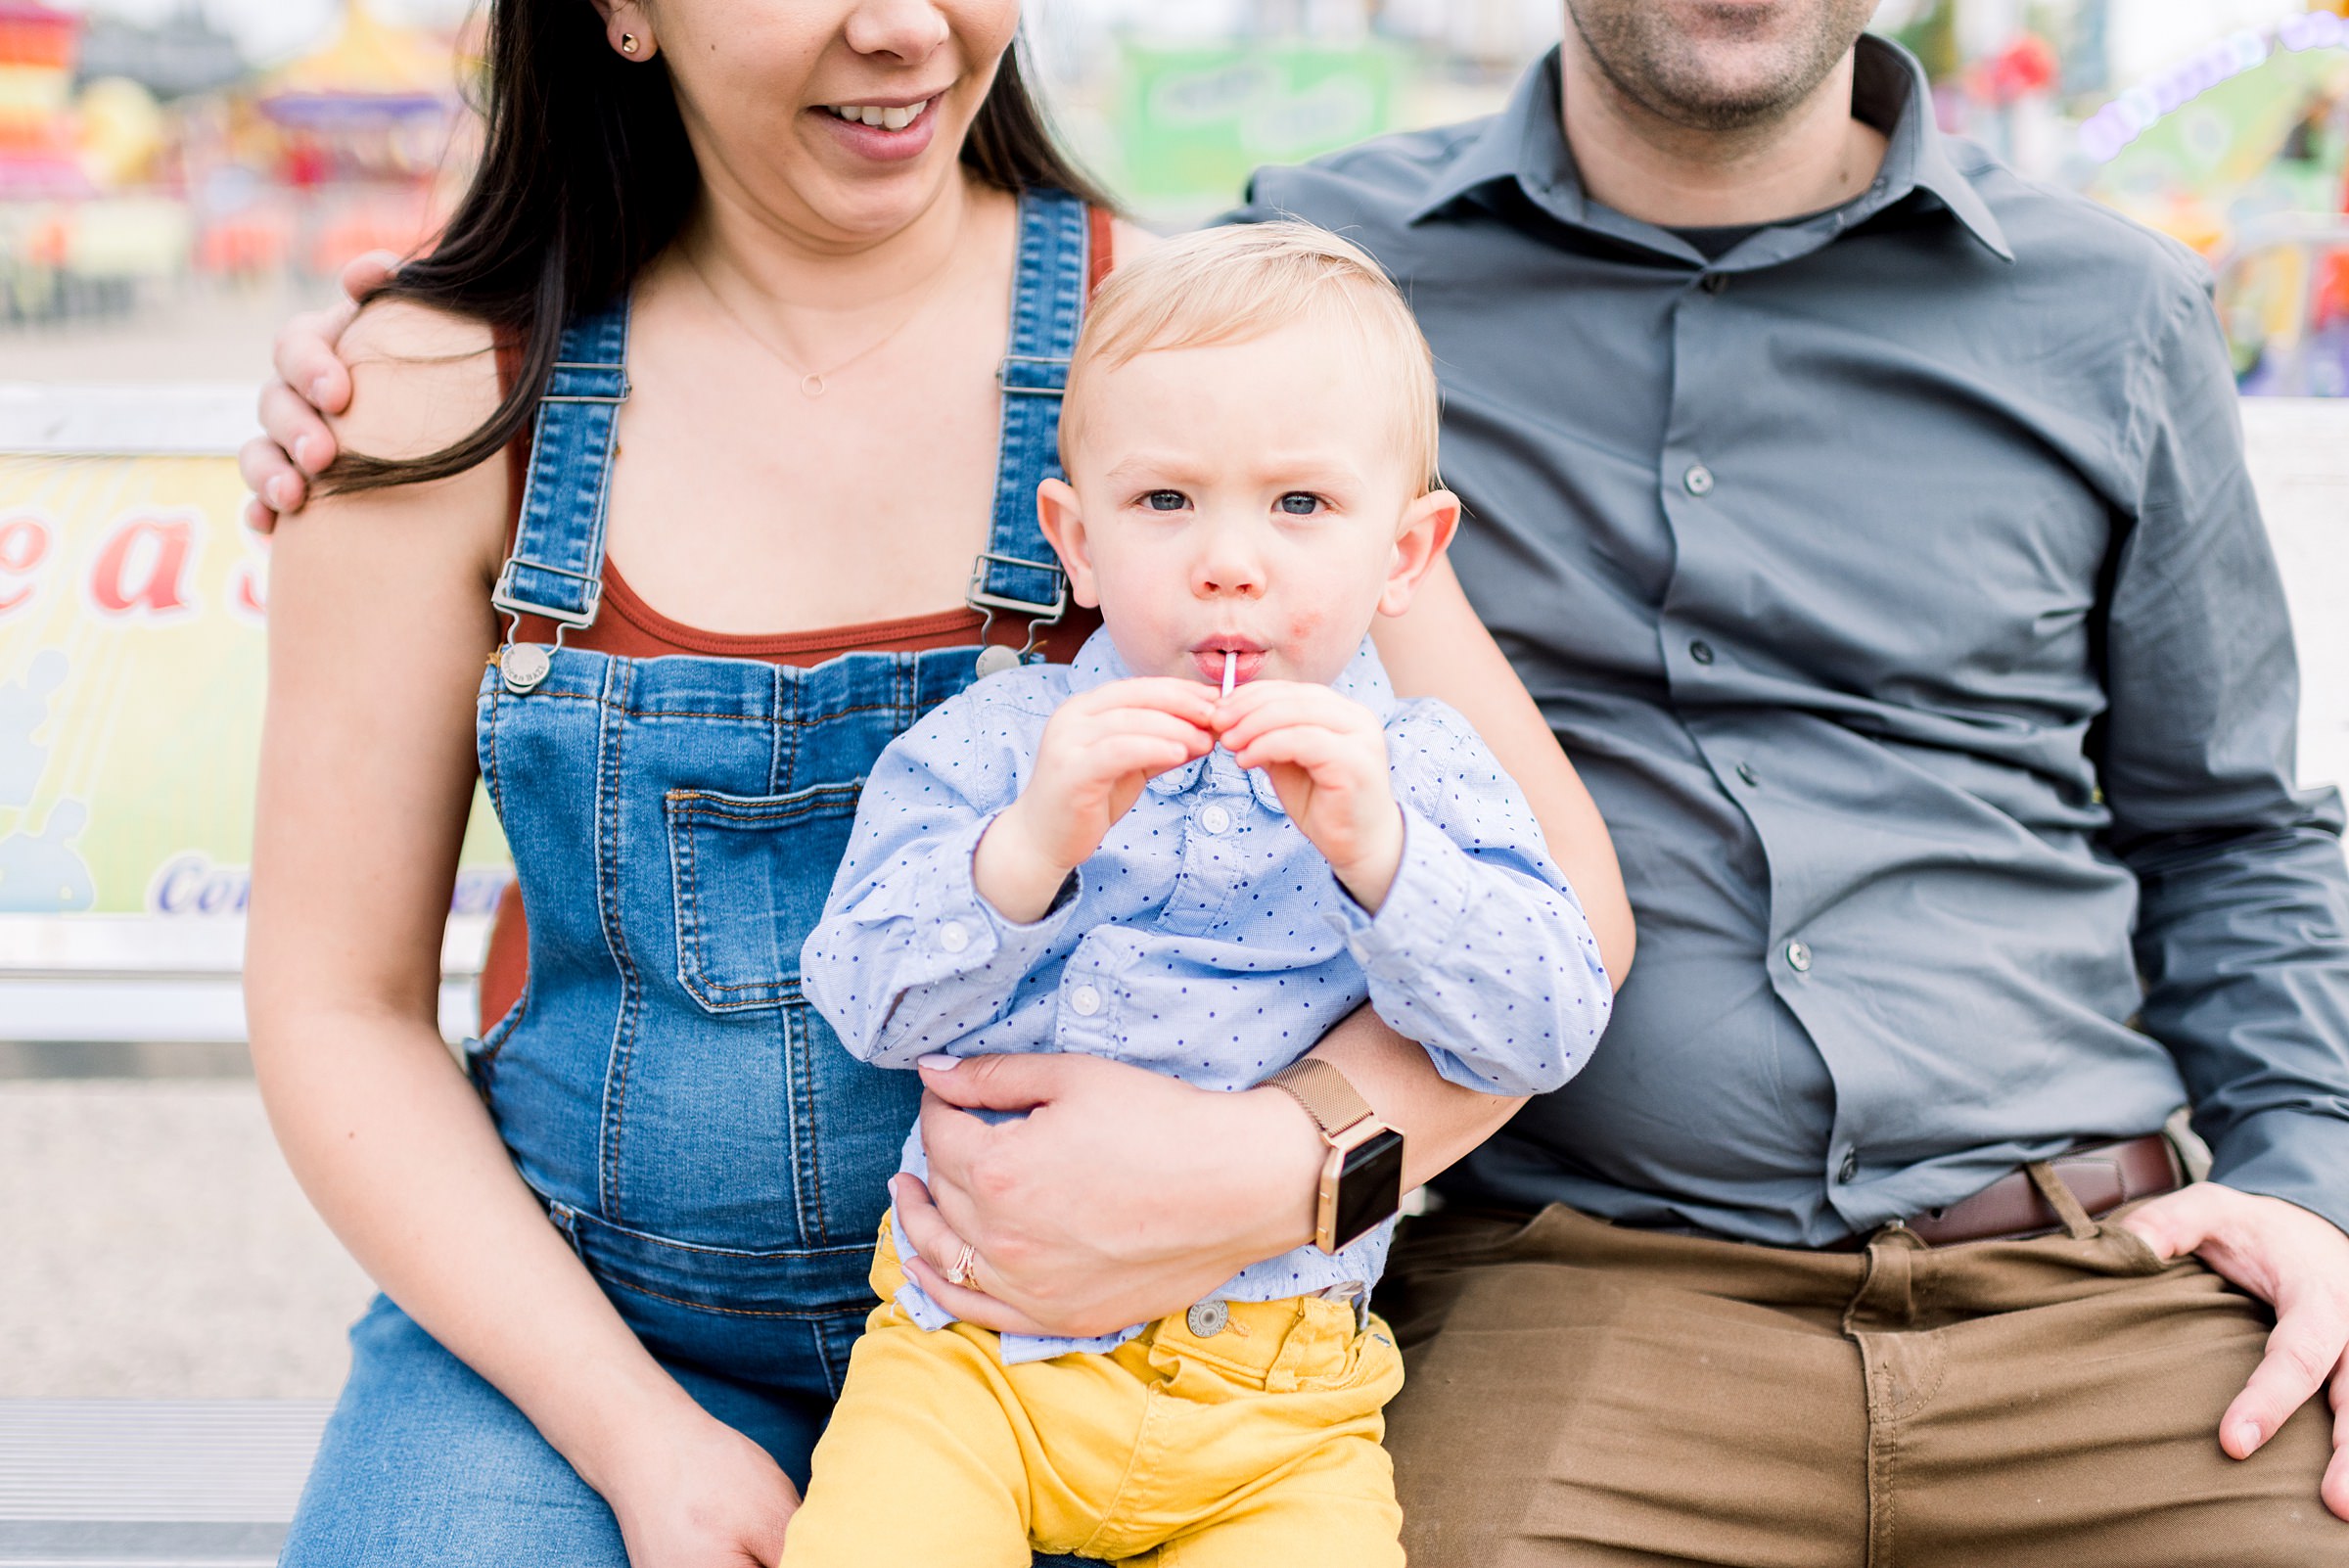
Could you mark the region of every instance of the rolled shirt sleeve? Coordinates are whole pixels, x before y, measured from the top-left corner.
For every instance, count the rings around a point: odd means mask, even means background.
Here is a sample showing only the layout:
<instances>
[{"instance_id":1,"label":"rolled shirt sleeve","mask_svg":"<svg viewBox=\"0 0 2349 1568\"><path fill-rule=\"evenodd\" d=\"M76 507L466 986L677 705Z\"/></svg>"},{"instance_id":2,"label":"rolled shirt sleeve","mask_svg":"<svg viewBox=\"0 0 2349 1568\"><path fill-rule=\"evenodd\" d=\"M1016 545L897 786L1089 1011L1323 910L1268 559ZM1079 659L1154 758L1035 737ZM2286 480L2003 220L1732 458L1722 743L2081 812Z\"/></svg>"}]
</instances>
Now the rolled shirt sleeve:
<instances>
[{"instance_id":1,"label":"rolled shirt sleeve","mask_svg":"<svg viewBox=\"0 0 2349 1568\"><path fill-rule=\"evenodd\" d=\"M2108 694L2098 773L2112 820L2107 841L2140 882L2135 956L2146 990L2139 1023L2174 1053L2192 1101L2195 1130L2213 1147L2213 1178L2303 1205L2349 1229L2349 870L2341 852L2342 808L2337 790L2294 787L2298 678L2284 598L2244 465L2235 395L2218 324L2205 297L2183 290L2139 397L2143 416L2142 492L2117 552L2107 623Z\"/></svg>"}]
</instances>

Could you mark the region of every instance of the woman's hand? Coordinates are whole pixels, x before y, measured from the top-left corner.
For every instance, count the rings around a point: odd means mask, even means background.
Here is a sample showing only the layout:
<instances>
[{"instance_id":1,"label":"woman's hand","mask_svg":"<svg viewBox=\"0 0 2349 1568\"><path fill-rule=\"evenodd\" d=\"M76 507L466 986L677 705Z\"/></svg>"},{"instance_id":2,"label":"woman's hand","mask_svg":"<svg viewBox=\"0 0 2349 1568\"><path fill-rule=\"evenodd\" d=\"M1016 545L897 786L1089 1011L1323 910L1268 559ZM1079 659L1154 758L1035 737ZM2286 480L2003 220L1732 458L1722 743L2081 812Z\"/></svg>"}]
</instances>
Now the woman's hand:
<instances>
[{"instance_id":1,"label":"woman's hand","mask_svg":"<svg viewBox=\"0 0 2349 1568\"><path fill-rule=\"evenodd\" d=\"M625 1467L609 1481L605 1496L620 1524L631 1568L770 1568L780 1560L786 1527L801 1499L787 1476L756 1442L696 1409L674 1430L657 1427L632 1436Z\"/></svg>"},{"instance_id":2,"label":"woman's hand","mask_svg":"<svg viewBox=\"0 0 2349 1568\"><path fill-rule=\"evenodd\" d=\"M929 1193L909 1176L893 1183L899 1218L920 1258L905 1260L909 1272L940 1305L971 1323L1004 1332L1088 1337L1183 1311L1248 1265L1310 1241L1324 1143L1297 1101L1276 1088L1228 1093L1199 1089L1142 1068L1084 1055L974 1057L944 1070L925 1066L922 1128L931 1175ZM976 1291L949 1286L942 1277L967 1241L975 1250ZM1028 1111L1025 1119L993 1125L963 1113L963 1107Z\"/></svg>"},{"instance_id":3,"label":"woman's hand","mask_svg":"<svg viewBox=\"0 0 2349 1568\"><path fill-rule=\"evenodd\" d=\"M247 442L240 452L240 473L252 493L245 510L246 525L264 534L272 532L280 515L299 511L307 499L307 481L332 465L340 450L324 416L344 413L351 402L352 383L347 364L338 354L338 345L358 311L357 301L392 276L398 257L380 250L359 256L345 266L341 281L346 299L328 309L295 315L279 333L272 347L275 378L263 387L257 407L264 434Z\"/></svg>"}]
</instances>

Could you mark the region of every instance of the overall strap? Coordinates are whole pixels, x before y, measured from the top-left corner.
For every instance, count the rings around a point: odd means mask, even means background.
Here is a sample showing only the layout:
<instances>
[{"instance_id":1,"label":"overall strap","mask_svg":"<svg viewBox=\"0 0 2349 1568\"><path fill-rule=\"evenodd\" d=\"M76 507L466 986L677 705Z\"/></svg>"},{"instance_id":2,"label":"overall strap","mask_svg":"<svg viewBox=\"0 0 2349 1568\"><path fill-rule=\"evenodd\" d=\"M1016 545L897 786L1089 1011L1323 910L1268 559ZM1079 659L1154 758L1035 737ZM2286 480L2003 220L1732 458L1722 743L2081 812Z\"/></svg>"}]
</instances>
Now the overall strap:
<instances>
[{"instance_id":1,"label":"overall strap","mask_svg":"<svg viewBox=\"0 0 2349 1568\"><path fill-rule=\"evenodd\" d=\"M522 614L537 615L556 623L558 647L564 630L592 624L598 613L603 586L607 491L619 406L630 393L625 370L631 304L625 296L609 307L575 317L563 334L555 366L539 404L516 538L492 595L493 606L509 618L509 657L501 656L508 685L521 692L543 680L549 662L541 649L518 655L511 640Z\"/></svg>"},{"instance_id":2,"label":"overall strap","mask_svg":"<svg viewBox=\"0 0 2349 1568\"><path fill-rule=\"evenodd\" d=\"M1061 477L1057 446L1061 402L1086 298L1089 277L1090 212L1083 201L1058 190L1029 189L1019 195L1019 250L1008 350L998 374L1002 402L998 478L988 548L975 562L967 602L991 621L998 611L1029 618L1031 630L1022 657L1033 654L1042 628L1058 622L1068 610L1067 584L1037 521L1036 488L1045 478ZM982 656L982 674L1012 662L1001 656Z\"/></svg>"}]
</instances>

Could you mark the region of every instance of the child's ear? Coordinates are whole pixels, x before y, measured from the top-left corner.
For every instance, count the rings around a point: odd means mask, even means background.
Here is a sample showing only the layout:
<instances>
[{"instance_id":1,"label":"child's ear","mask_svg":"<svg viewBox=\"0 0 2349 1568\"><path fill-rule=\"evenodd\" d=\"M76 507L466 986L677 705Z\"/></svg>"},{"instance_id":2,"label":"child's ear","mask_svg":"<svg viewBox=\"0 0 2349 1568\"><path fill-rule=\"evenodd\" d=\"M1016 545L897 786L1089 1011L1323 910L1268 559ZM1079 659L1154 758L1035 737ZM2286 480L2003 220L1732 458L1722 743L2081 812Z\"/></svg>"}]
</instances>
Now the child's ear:
<instances>
[{"instance_id":1,"label":"child's ear","mask_svg":"<svg viewBox=\"0 0 2349 1568\"><path fill-rule=\"evenodd\" d=\"M1039 521L1043 532L1057 554L1069 578L1073 600L1081 607L1095 608L1100 604L1096 580L1090 564L1085 527L1077 491L1062 480L1048 478L1040 483L1037 494Z\"/></svg>"},{"instance_id":2,"label":"child's ear","mask_svg":"<svg viewBox=\"0 0 2349 1568\"><path fill-rule=\"evenodd\" d=\"M1401 616L1408 609L1426 576L1447 549L1458 526L1463 505L1455 494L1439 488L1419 498L1406 509L1395 546L1387 581L1378 604L1378 613L1390 617Z\"/></svg>"}]
</instances>

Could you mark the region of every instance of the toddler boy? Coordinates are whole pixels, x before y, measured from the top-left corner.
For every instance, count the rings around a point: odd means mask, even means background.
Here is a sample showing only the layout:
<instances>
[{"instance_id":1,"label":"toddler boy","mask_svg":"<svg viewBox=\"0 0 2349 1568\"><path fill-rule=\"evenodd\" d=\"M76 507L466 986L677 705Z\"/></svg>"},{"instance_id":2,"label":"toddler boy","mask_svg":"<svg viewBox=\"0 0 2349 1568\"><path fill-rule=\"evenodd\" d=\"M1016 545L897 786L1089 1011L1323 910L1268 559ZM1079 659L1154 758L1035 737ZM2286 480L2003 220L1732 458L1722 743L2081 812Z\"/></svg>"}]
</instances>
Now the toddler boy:
<instances>
[{"instance_id":1,"label":"toddler boy","mask_svg":"<svg viewBox=\"0 0 2349 1568\"><path fill-rule=\"evenodd\" d=\"M1402 614L1457 525L1458 501L1434 485L1437 395L1429 353L1399 294L1359 251L1316 229L1279 223L1191 235L1128 262L1099 293L1075 354L1061 429L1068 483L1046 482L1038 504L1079 604L1099 605L1104 624L1072 665L1006 670L944 703L884 753L863 794L852 845L802 964L805 991L858 1058L899 1068L930 1056L1074 1050L1144 1065L1207 1089L1249 1090L1296 1060L1365 998L1451 1082L1500 1096L1546 1092L1581 1068L1604 1024L1612 994L1592 936L1523 798L1464 720L1438 703L1396 699L1365 633L1374 616ZM999 1335L959 1320L904 1274L904 1236L886 1222L872 1278L883 1299L858 1345L784 1552L786 1565L1026 1565L1032 1549L1162 1564L1359 1568L1403 1562L1381 1410L1403 1379L1393 1337L1366 1309L1391 1235L1391 1220L1331 1252L1310 1246L1248 1268L1190 1313L1084 1342ZM968 1259L927 1261L952 1284L968 1284ZM924 1174L918 1127L903 1168Z\"/></svg>"}]
</instances>

